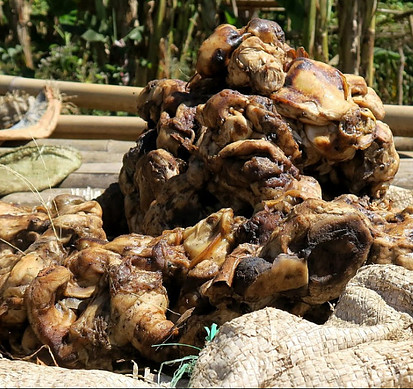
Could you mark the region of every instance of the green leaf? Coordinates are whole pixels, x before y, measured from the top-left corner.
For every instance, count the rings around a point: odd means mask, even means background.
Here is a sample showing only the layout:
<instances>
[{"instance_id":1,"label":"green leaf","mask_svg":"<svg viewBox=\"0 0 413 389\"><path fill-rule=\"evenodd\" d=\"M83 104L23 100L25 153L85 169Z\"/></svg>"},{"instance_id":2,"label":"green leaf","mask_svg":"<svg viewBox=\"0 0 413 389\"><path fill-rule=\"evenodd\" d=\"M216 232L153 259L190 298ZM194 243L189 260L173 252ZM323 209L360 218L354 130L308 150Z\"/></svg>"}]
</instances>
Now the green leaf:
<instances>
[{"instance_id":1,"label":"green leaf","mask_svg":"<svg viewBox=\"0 0 413 389\"><path fill-rule=\"evenodd\" d=\"M206 341L209 342L213 340L218 333L219 332L218 327L216 323L213 323L211 326L211 328L205 327L204 326L205 331L206 329L207 335L205 338Z\"/></svg>"},{"instance_id":2,"label":"green leaf","mask_svg":"<svg viewBox=\"0 0 413 389\"><path fill-rule=\"evenodd\" d=\"M201 350L200 348L189 344L179 343L163 343L159 344L153 344L152 347L156 347L171 346L183 346L193 348L199 351Z\"/></svg>"},{"instance_id":3,"label":"green leaf","mask_svg":"<svg viewBox=\"0 0 413 389\"><path fill-rule=\"evenodd\" d=\"M171 365L180 362L180 366L174 373L173 378L170 383L170 387L176 387L176 385L185 373L190 375L196 362L199 356L195 355L189 355L181 358L162 362L158 374L158 384L160 384L160 380L162 371L163 370L163 366L167 365Z\"/></svg>"},{"instance_id":4,"label":"green leaf","mask_svg":"<svg viewBox=\"0 0 413 389\"><path fill-rule=\"evenodd\" d=\"M59 16L59 23L63 25L75 26L77 23L77 9L75 9L66 14Z\"/></svg>"},{"instance_id":5,"label":"green leaf","mask_svg":"<svg viewBox=\"0 0 413 389\"><path fill-rule=\"evenodd\" d=\"M127 39L134 40L140 42L142 39L142 35L144 27L145 26L138 26L134 28L122 39L125 41L129 40Z\"/></svg>"},{"instance_id":6,"label":"green leaf","mask_svg":"<svg viewBox=\"0 0 413 389\"><path fill-rule=\"evenodd\" d=\"M8 50L8 54L10 57L14 57L18 52L18 50L16 48L12 47L11 46Z\"/></svg>"},{"instance_id":7,"label":"green leaf","mask_svg":"<svg viewBox=\"0 0 413 389\"><path fill-rule=\"evenodd\" d=\"M150 68L151 66L150 62L146 59L145 58L141 58L139 62L142 67L146 67Z\"/></svg>"},{"instance_id":8,"label":"green leaf","mask_svg":"<svg viewBox=\"0 0 413 389\"><path fill-rule=\"evenodd\" d=\"M86 32L81 35L82 38L88 42L106 42L106 38L104 35L97 32L91 29L88 29Z\"/></svg>"},{"instance_id":9,"label":"green leaf","mask_svg":"<svg viewBox=\"0 0 413 389\"><path fill-rule=\"evenodd\" d=\"M100 21L99 32L107 32L109 28L108 22L106 20L102 20Z\"/></svg>"},{"instance_id":10,"label":"green leaf","mask_svg":"<svg viewBox=\"0 0 413 389\"><path fill-rule=\"evenodd\" d=\"M391 50L387 50L382 48L375 48L374 53L375 60L376 59L381 59L388 58L391 60L400 60L400 54Z\"/></svg>"},{"instance_id":11,"label":"green leaf","mask_svg":"<svg viewBox=\"0 0 413 389\"><path fill-rule=\"evenodd\" d=\"M113 65L109 64L105 64L105 66L104 66L106 70L113 72L116 71L116 67Z\"/></svg>"},{"instance_id":12,"label":"green leaf","mask_svg":"<svg viewBox=\"0 0 413 389\"><path fill-rule=\"evenodd\" d=\"M226 10L224 12L226 20L227 23L229 24L236 25L237 20L236 17L234 17L231 13Z\"/></svg>"},{"instance_id":13,"label":"green leaf","mask_svg":"<svg viewBox=\"0 0 413 389\"><path fill-rule=\"evenodd\" d=\"M191 375L195 365L198 358L195 356L187 362L183 363L183 360L181 363L179 367L174 373L172 379L169 386L174 388L176 387L178 383L184 375L184 374Z\"/></svg>"}]
</instances>

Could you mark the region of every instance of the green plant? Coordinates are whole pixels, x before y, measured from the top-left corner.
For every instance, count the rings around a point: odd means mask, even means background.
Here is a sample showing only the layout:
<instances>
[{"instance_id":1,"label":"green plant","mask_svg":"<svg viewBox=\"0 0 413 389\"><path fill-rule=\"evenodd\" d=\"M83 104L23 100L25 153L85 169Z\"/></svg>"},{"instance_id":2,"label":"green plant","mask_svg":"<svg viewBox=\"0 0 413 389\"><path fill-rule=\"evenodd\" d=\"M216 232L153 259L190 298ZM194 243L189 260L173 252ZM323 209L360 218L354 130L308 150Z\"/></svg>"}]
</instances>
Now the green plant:
<instances>
[{"instance_id":1,"label":"green plant","mask_svg":"<svg viewBox=\"0 0 413 389\"><path fill-rule=\"evenodd\" d=\"M24 66L23 50L21 45L17 44L16 46L12 47L0 47L0 72L5 74L14 75L21 75L20 68Z\"/></svg>"},{"instance_id":2,"label":"green plant","mask_svg":"<svg viewBox=\"0 0 413 389\"><path fill-rule=\"evenodd\" d=\"M186 375L190 377L192 373L194 367L198 359L198 354L190 355L180 358L163 362L160 366L158 374L158 384L160 384L160 379L162 370L164 366L169 365L179 364L173 375L170 383L170 387L175 387L182 378ZM212 341L218 333L219 331L217 324L213 323L210 328L208 327L204 327L208 335L205 338L206 343ZM201 351L201 348L191 345L179 343L162 343L164 344L153 345L153 347L168 346L181 346L193 348L199 352Z\"/></svg>"}]
</instances>

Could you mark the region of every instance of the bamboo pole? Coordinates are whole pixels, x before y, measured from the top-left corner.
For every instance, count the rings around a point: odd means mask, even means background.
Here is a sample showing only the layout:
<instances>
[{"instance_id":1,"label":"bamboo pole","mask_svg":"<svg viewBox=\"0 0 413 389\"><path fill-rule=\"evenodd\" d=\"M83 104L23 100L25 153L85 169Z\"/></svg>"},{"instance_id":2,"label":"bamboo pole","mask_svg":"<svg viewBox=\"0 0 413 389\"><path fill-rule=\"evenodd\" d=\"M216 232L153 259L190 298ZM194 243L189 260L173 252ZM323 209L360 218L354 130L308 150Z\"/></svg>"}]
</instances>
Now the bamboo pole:
<instances>
[{"instance_id":1,"label":"bamboo pole","mask_svg":"<svg viewBox=\"0 0 413 389\"><path fill-rule=\"evenodd\" d=\"M395 147L397 151L413 151L413 139L412 137L408 137L394 136L394 141Z\"/></svg>"},{"instance_id":2,"label":"bamboo pole","mask_svg":"<svg viewBox=\"0 0 413 389\"><path fill-rule=\"evenodd\" d=\"M102 139L135 140L146 129L147 123L142 119L137 117L123 116L105 116L71 115L60 115L55 129L52 136L57 138ZM413 137L413 106L399 105L388 105L384 104L386 114L383 121L388 124L391 129L394 136L401 137Z\"/></svg>"},{"instance_id":3,"label":"bamboo pole","mask_svg":"<svg viewBox=\"0 0 413 389\"><path fill-rule=\"evenodd\" d=\"M316 16L317 4L316 0L307 0L305 4L306 4L306 20L304 24L303 35L304 46L307 52L309 53L310 57L314 57L315 32L316 30Z\"/></svg>"},{"instance_id":4,"label":"bamboo pole","mask_svg":"<svg viewBox=\"0 0 413 389\"><path fill-rule=\"evenodd\" d=\"M135 87L95 84L90 84L62 81L54 81L62 94L76 97L72 101L80 107L136 113L136 97L143 89L139 87ZM106 137L104 131L108 134L113 132L114 137L118 131L118 138L125 136L121 139L135 139L133 133L136 129L132 126L138 125L136 131L142 131L145 125L143 120L133 117L109 116L61 115L53 135L62 134L61 137L69 137L69 126L74 129L72 135L83 136L87 133L86 128L92 128L97 138ZM391 128L395 136L413 137L413 106L399 105L388 105L384 104L386 115L384 120ZM17 89L25 90L27 93L35 95L50 81L11 76L0 75L0 94ZM96 120L100 126L93 124ZM79 127L83 127L84 131L80 131Z\"/></svg>"},{"instance_id":5,"label":"bamboo pole","mask_svg":"<svg viewBox=\"0 0 413 389\"><path fill-rule=\"evenodd\" d=\"M332 3L331 5L332 0L320 0L318 4L319 11L316 14L315 54L319 60L328 63L329 58L328 39L328 24L330 20L331 16L331 11Z\"/></svg>"},{"instance_id":6,"label":"bamboo pole","mask_svg":"<svg viewBox=\"0 0 413 389\"><path fill-rule=\"evenodd\" d=\"M105 116L83 115L60 115L55 129L52 135L53 138L70 139L105 139L126 140L135 141L138 137L147 127L146 121L138 117L122 116Z\"/></svg>"},{"instance_id":7,"label":"bamboo pole","mask_svg":"<svg viewBox=\"0 0 413 389\"><path fill-rule=\"evenodd\" d=\"M151 78L157 78L160 72L158 65L160 54L160 41L163 34L163 26L166 14L166 0L160 0L157 2L155 2L156 12L154 18L154 24L153 31L149 38L149 61L152 67L150 69Z\"/></svg>"},{"instance_id":8,"label":"bamboo pole","mask_svg":"<svg viewBox=\"0 0 413 389\"><path fill-rule=\"evenodd\" d=\"M405 57L403 49L402 45L401 47L400 45L398 49L400 56L400 62L398 70L397 79L397 98L398 104L402 105L403 103L403 79L405 67Z\"/></svg>"},{"instance_id":9,"label":"bamboo pole","mask_svg":"<svg viewBox=\"0 0 413 389\"><path fill-rule=\"evenodd\" d=\"M359 19L357 16L358 0L338 0L336 3L336 10L338 17L338 23L339 33L338 31L339 43L338 48L339 60L338 69L344 73L359 74L359 66L360 60L359 56L360 48L360 28Z\"/></svg>"},{"instance_id":10,"label":"bamboo pole","mask_svg":"<svg viewBox=\"0 0 413 389\"><path fill-rule=\"evenodd\" d=\"M383 121L388 124L391 129L394 136L409 137L413 137L413 106L401 105L385 105L384 106L386 114Z\"/></svg>"},{"instance_id":11,"label":"bamboo pole","mask_svg":"<svg viewBox=\"0 0 413 389\"><path fill-rule=\"evenodd\" d=\"M16 26L18 38L23 50L26 66L30 69L34 69L33 59L31 47L31 40L28 25L29 27L30 21L31 5L24 0L16 0L11 2L11 6L17 15L17 24Z\"/></svg>"},{"instance_id":12,"label":"bamboo pole","mask_svg":"<svg viewBox=\"0 0 413 389\"><path fill-rule=\"evenodd\" d=\"M376 25L375 16L377 8L377 0L365 0L358 3L358 10L360 17L361 28L360 45L360 67L359 72L366 80L369 86L373 86L374 68L374 54L375 38L376 30L375 32Z\"/></svg>"},{"instance_id":13,"label":"bamboo pole","mask_svg":"<svg viewBox=\"0 0 413 389\"><path fill-rule=\"evenodd\" d=\"M32 95L37 95L44 86L49 83L56 85L60 92L65 95L70 97L70 101L80 108L85 108L112 111L121 111L136 114L136 98L143 88L138 87L98 84L62 81L41 80L14 76L0 75L0 94L3 95L13 90L23 90Z\"/></svg>"}]
</instances>

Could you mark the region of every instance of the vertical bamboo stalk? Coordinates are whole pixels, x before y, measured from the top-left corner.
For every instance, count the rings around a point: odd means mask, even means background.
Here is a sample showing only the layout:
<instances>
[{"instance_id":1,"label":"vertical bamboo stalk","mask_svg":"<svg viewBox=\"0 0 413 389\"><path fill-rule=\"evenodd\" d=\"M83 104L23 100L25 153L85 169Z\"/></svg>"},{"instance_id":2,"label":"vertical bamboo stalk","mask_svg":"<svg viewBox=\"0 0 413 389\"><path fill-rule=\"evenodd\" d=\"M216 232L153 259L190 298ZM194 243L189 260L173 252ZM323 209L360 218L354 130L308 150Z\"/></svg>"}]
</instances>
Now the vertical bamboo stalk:
<instances>
[{"instance_id":1,"label":"vertical bamboo stalk","mask_svg":"<svg viewBox=\"0 0 413 389\"><path fill-rule=\"evenodd\" d=\"M18 38L23 50L26 66L30 69L34 69L33 58L32 60L31 40L30 35L28 29L28 24L30 20L30 5L24 0L15 0L11 2L11 3L15 10L17 15L18 21L17 19L16 27Z\"/></svg>"},{"instance_id":2,"label":"vertical bamboo stalk","mask_svg":"<svg viewBox=\"0 0 413 389\"><path fill-rule=\"evenodd\" d=\"M106 10L105 5L103 2L103 0L95 0L95 10L99 20L105 20L106 18Z\"/></svg>"},{"instance_id":3,"label":"vertical bamboo stalk","mask_svg":"<svg viewBox=\"0 0 413 389\"><path fill-rule=\"evenodd\" d=\"M359 3L359 18L362 25L360 55L360 74L365 77L369 86L373 85L374 60L375 27L375 15L377 7L377 0L366 0Z\"/></svg>"},{"instance_id":4,"label":"vertical bamboo stalk","mask_svg":"<svg viewBox=\"0 0 413 389\"><path fill-rule=\"evenodd\" d=\"M132 21L135 17L136 20L136 8L135 6L135 12L132 8L134 4L129 0L111 0L110 4L112 8L112 13L114 32L114 36L118 39L126 36L129 31L131 27L133 27ZM114 31L116 27L116 32Z\"/></svg>"},{"instance_id":5,"label":"vertical bamboo stalk","mask_svg":"<svg viewBox=\"0 0 413 389\"><path fill-rule=\"evenodd\" d=\"M238 8L236 2L236 0L231 0L231 6L235 17L238 18L239 14L238 16Z\"/></svg>"},{"instance_id":6,"label":"vertical bamboo stalk","mask_svg":"<svg viewBox=\"0 0 413 389\"><path fill-rule=\"evenodd\" d=\"M303 42L305 48L311 57L314 57L314 43L315 39L316 19L317 0L306 0L306 12L307 16L305 25L304 26Z\"/></svg>"},{"instance_id":7,"label":"vertical bamboo stalk","mask_svg":"<svg viewBox=\"0 0 413 389\"><path fill-rule=\"evenodd\" d=\"M339 29L339 63L338 68L344 73L359 74L360 54L359 56L360 48L360 28L358 14L358 0L337 0L337 9Z\"/></svg>"},{"instance_id":8,"label":"vertical bamboo stalk","mask_svg":"<svg viewBox=\"0 0 413 389\"><path fill-rule=\"evenodd\" d=\"M166 9L166 0L160 0L155 3L157 7L155 17L155 22L153 28L153 33L150 38L149 45L149 52L148 54L151 67L149 74L150 79L156 78L158 71L159 49L159 45L163 30L163 22L165 17Z\"/></svg>"},{"instance_id":9,"label":"vertical bamboo stalk","mask_svg":"<svg viewBox=\"0 0 413 389\"><path fill-rule=\"evenodd\" d=\"M409 15L409 22L410 32L413 40L413 15Z\"/></svg>"},{"instance_id":10,"label":"vertical bamboo stalk","mask_svg":"<svg viewBox=\"0 0 413 389\"><path fill-rule=\"evenodd\" d=\"M117 23L117 20L116 11L114 7L112 7L112 17L113 33L113 37L112 38L114 43L118 38Z\"/></svg>"},{"instance_id":11,"label":"vertical bamboo stalk","mask_svg":"<svg viewBox=\"0 0 413 389\"><path fill-rule=\"evenodd\" d=\"M315 44L316 48L315 53L315 58L327 63L329 59L328 40L328 24L330 19L331 13L331 0L318 0L318 11L316 20L317 22L317 26L315 40Z\"/></svg>"},{"instance_id":12,"label":"vertical bamboo stalk","mask_svg":"<svg viewBox=\"0 0 413 389\"><path fill-rule=\"evenodd\" d=\"M4 23L5 25L7 21L3 8L4 2L2 1L0 1L0 26L4 25Z\"/></svg>"},{"instance_id":13,"label":"vertical bamboo stalk","mask_svg":"<svg viewBox=\"0 0 413 389\"><path fill-rule=\"evenodd\" d=\"M199 14L197 10L196 9L194 15L190 18L189 23L187 36L184 43L181 54L179 62L180 62L181 66L184 64L187 58L189 49L189 46L191 42L194 28L196 23L197 17L198 19Z\"/></svg>"},{"instance_id":14,"label":"vertical bamboo stalk","mask_svg":"<svg viewBox=\"0 0 413 389\"><path fill-rule=\"evenodd\" d=\"M164 48L163 57L163 69L159 68L158 71L157 78L163 78L161 77L170 78L176 78L172 75L173 51L173 47L176 46L174 32L175 15L176 15L178 5L176 0L172 0L172 6L168 8L169 20L169 26L167 35L166 40L165 38L163 42Z\"/></svg>"},{"instance_id":15,"label":"vertical bamboo stalk","mask_svg":"<svg viewBox=\"0 0 413 389\"><path fill-rule=\"evenodd\" d=\"M402 46L400 46L398 50L400 55L400 63L398 71L397 93L398 106L403 104L403 81L405 62L405 57L404 52Z\"/></svg>"},{"instance_id":16,"label":"vertical bamboo stalk","mask_svg":"<svg viewBox=\"0 0 413 389\"><path fill-rule=\"evenodd\" d=\"M366 73L366 78L367 84L371 87L373 86L374 78L374 52L375 30L375 24L376 18L374 14L373 16L370 24L369 33L369 38L368 55L367 53L368 59L368 63Z\"/></svg>"}]
</instances>

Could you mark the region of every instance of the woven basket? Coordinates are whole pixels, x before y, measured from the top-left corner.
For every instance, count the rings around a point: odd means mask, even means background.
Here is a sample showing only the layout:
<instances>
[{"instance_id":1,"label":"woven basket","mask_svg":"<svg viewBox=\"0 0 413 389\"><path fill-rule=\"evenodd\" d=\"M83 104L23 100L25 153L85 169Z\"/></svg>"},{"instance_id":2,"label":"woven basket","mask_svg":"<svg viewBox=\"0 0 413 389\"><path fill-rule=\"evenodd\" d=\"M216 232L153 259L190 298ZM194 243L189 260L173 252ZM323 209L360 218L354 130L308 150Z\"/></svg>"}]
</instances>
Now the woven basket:
<instances>
[{"instance_id":1,"label":"woven basket","mask_svg":"<svg viewBox=\"0 0 413 389\"><path fill-rule=\"evenodd\" d=\"M1 106L0 113L1 118L0 122L3 129L0 129L0 142L14 140L27 140L45 138L49 137L53 132L56 127L61 110L62 104L60 93L56 87L51 85L46 85L36 99L26 94L10 93L0 99Z\"/></svg>"}]
</instances>

